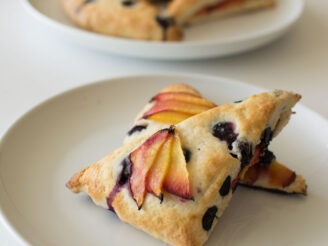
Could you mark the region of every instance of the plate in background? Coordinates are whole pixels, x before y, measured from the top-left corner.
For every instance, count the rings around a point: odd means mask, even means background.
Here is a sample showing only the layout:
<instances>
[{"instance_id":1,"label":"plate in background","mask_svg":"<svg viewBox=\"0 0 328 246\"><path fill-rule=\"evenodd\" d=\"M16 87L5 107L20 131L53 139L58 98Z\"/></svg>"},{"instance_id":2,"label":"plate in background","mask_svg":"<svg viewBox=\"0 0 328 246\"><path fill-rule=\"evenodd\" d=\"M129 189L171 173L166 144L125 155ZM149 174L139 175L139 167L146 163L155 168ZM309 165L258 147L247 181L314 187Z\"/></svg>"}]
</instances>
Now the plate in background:
<instances>
[{"instance_id":1,"label":"plate in background","mask_svg":"<svg viewBox=\"0 0 328 246\"><path fill-rule=\"evenodd\" d=\"M135 115L158 90L171 83L187 83L199 90L205 97L219 104L235 101L254 93L261 92L259 88L222 78L196 75L139 75L107 80L71 90L46 101L27 113L14 124L0 141L0 214L0 218L11 232L25 245L41 246L67 246L140 245L144 246L163 245L163 243L132 227L123 223L112 213L94 205L86 194L74 195L65 186L66 181L77 171L99 160L108 153L121 145L124 135L131 126ZM299 105L294 108L297 113L286 128L272 143L272 149L281 161L306 177L309 187L307 197L284 195L249 189L242 187L238 188L228 208L214 230L206 246L222 245L231 246L264 245L268 246L285 245L291 246L328 245L328 235L326 231L328 227L328 164L328 122L305 106Z\"/></svg>"},{"instance_id":2,"label":"plate in background","mask_svg":"<svg viewBox=\"0 0 328 246\"><path fill-rule=\"evenodd\" d=\"M277 0L277 6L271 10L266 10L244 14L220 20L197 25L185 29L185 39L181 42L153 42L119 38L107 36L90 32L76 27L63 12L60 7L60 0L21 0L30 14L49 27L51 31L67 40L72 41L76 44L105 52L129 56L133 56L142 58L163 59L195 59L226 56L258 48L275 40L285 33L296 21L300 16L304 7L304 0Z\"/></svg>"}]
</instances>

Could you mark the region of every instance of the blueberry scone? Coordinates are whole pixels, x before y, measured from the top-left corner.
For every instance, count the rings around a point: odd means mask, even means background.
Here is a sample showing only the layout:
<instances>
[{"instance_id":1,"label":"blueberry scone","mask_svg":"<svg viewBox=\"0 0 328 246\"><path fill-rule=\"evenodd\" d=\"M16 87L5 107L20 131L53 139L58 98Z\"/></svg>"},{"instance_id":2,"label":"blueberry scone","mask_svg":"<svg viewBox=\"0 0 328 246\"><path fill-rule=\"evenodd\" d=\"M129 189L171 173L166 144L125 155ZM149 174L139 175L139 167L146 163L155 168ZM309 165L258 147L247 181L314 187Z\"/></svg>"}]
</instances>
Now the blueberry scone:
<instances>
[{"instance_id":1,"label":"blueberry scone","mask_svg":"<svg viewBox=\"0 0 328 246\"><path fill-rule=\"evenodd\" d=\"M172 245L181 246L200 246L206 242L219 218L223 213L232 197L232 193L243 172L253 166L267 149L271 138L276 136L287 123L292 113L291 109L301 97L299 95L283 91L276 91L252 96L240 103L228 104L216 107L191 117L173 126L161 129L148 137L140 138L125 144L96 163L75 174L67 183L67 187L76 193L82 191L87 193L97 205L114 211L122 221L128 223L145 232ZM233 132L223 135L217 133L217 127L223 125L229 124Z\"/></svg>"},{"instance_id":2,"label":"blueberry scone","mask_svg":"<svg viewBox=\"0 0 328 246\"><path fill-rule=\"evenodd\" d=\"M182 39L182 31L181 26L206 20L220 18L243 12L270 7L274 6L275 0L174 0L167 2L167 6L157 6L156 1L138 0L60 0L62 7L65 12L74 23L82 28L99 33L112 36L135 39L159 41L178 41Z\"/></svg>"},{"instance_id":3,"label":"blueberry scone","mask_svg":"<svg viewBox=\"0 0 328 246\"><path fill-rule=\"evenodd\" d=\"M255 10L272 7L275 5L275 0L173 0L168 6L168 11L173 18L175 18L176 22L180 25L194 23L208 20L213 19L217 19L228 16Z\"/></svg>"},{"instance_id":4,"label":"blueberry scone","mask_svg":"<svg viewBox=\"0 0 328 246\"><path fill-rule=\"evenodd\" d=\"M180 40L182 37L182 33L179 27L176 26L173 19L159 13L161 11L148 1L144 0L61 0L62 6L65 12L75 24L85 29L107 35L134 39L163 41L161 40L170 41Z\"/></svg>"},{"instance_id":5,"label":"blueberry scone","mask_svg":"<svg viewBox=\"0 0 328 246\"><path fill-rule=\"evenodd\" d=\"M126 143L141 137L150 136L155 132L162 128L168 127L173 124L176 124L194 115L210 109L216 106L213 102L209 101L201 96L199 92L190 86L183 84L173 84L163 89L155 96L151 100L137 116L135 120L134 125L128 133L124 141ZM297 175L294 171L276 161L275 155L271 151L267 150L260 155L258 163L242 174L239 183L253 187L280 191L288 193L306 194L307 187L304 179L301 175ZM213 130L218 137L230 139L229 143L234 140L233 127L230 123L220 123ZM185 150L186 157L190 158L189 150ZM269 131L268 138L271 138Z\"/></svg>"}]
</instances>

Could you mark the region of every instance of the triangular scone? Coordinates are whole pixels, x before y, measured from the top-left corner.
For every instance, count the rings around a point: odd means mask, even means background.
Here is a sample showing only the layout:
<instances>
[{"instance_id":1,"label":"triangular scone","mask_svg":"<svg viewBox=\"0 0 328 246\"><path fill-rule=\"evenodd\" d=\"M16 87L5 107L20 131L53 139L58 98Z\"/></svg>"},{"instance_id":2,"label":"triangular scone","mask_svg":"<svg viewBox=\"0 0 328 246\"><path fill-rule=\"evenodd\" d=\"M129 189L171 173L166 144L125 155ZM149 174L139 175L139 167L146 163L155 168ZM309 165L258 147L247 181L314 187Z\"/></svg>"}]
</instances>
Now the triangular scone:
<instances>
[{"instance_id":1,"label":"triangular scone","mask_svg":"<svg viewBox=\"0 0 328 246\"><path fill-rule=\"evenodd\" d=\"M136 1L132 0L99 0L95 1L89 0L61 0L61 4L64 11L75 24L85 29L107 35L135 39L159 41L177 41L182 39L182 30L175 24L173 19L162 15L159 9L149 1L145 0L140 0Z\"/></svg>"},{"instance_id":2,"label":"triangular scone","mask_svg":"<svg viewBox=\"0 0 328 246\"><path fill-rule=\"evenodd\" d=\"M217 19L228 16L250 11L271 7L275 5L275 0L175 0L170 3L168 7L168 11L173 18L175 18L176 22L180 25L193 23L205 21L211 19Z\"/></svg>"},{"instance_id":3,"label":"triangular scone","mask_svg":"<svg viewBox=\"0 0 328 246\"><path fill-rule=\"evenodd\" d=\"M114 210L121 220L134 226L172 245L183 246L199 246L205 243L217 222L217 218L222 215L232 196L232 192L242 172L256 162L262 152L266 150L271 138L277 135L287 123L292 112L291 109L300 98L299 95L283 91L253 95L239 104L228 104L217 107L192 117L170 128L163 129L148 138L140 138L124 145L107 156L97 163L81 171L73 176L66 185L74 192L84 191L91 197L96 204ZM222 124L230 124L234 132L228 136L217 135L218 131L217 127ZM183 156L184 148L190 152L189 159ZM164 153L169 153L170 157L166 158Z\"/></svg>"},{"instance_id":4,"label":"triangular scone","mask_svg":"<svg viewBox=\"0 0 328 246\"><path fill-rule=\"evenodd\" d=\"M180 122L200 112L203 112L216 106L215 104L203 98L199 92L190 86L183 84L173 84L163 89L155 96L151 100L138 115L135 120L134 127L128 133L124 141L126 143L141 137L146 137L151 135L158 130ZM306 194L307 187L304 179L301 175L297 175L294 171L277 162L273 152L266 151L255 166L241 176L240 183L252 187L274 190L278 190L287 193Z\"/></svg>"}]
</instances>

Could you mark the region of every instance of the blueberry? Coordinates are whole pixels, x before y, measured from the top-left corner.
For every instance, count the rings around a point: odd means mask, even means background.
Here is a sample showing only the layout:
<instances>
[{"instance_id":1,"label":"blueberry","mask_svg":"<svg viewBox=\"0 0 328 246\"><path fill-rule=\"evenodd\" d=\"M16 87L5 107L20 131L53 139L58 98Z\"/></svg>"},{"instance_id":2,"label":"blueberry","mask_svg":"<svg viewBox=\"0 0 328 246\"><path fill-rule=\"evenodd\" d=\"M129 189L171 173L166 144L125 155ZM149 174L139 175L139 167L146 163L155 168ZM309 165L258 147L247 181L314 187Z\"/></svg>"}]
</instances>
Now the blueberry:
<instances>
[{"instance_id":1,"label":"blueberry","mask_svg":"<svg viewBox=\"0 0 328 246\"><path fill-rule=\"evenodd\" d=\"M123 186L128 180L130 175L131 169L131 162L129 157L126 157L121 163L123 166L122 170L120 174L117 182L119 186Z\"/></svg>"},{"instance_id":2,"label":"blueberry","mask_svg":"<svg viewBox=\"0 0 328 246\"><path fill-rule=\"evenodd\" d=\"M262 165L269 165L274 161L276 157L275 156L272 152L268 150L264 150L264 151L260 157L259 162Z\"/></svg>"},{"instance_id":3,"label":"blueberry","mask_svg":"<svg viewBox=\"0 0 328 246\"><path fill-rule=\"evenodd\" d=\"M216 214L218 210L219 209L215 206L211 206L213 207L208 208L204 215L203 216L202 221L202 225L204 230L209 231L211 229L215 216L216 218Z\"/></svg>"},{"instance_id":4,"label":"blueberry","mask_svg":"<svg viewBox=\"0 0 328 246\"><path fill-rule=\"evenodd\" d=\"M236 139L238 135L234 133L234 124L230 122L219 122L213 126L212 131L213 136L217 137L218 138L222 141L226 141L230 150L232 149L232 144Z\"/></svg>"},{"instance_id":5,"label":"blueberry","mask_svg":"<svg viewBox=\"0 0 328 246\"><path fill-rule=\"evenodd\" d=\"M242 169L249 164L251 160L253 155L252 152L252 145L250 143L246 142L240 142L239 141L238 146L241 156L241 169Z\"/></svg>"},{"instance_id":6,"label":"blueberry","mask_svg":"<svg viewBox=\"0 0 328 246\"><path fill-rule=\"evenodd\" d=\"M166 130L168 130L168 131L170 134L174 134L175 133L175 128L171 127L167 129ZM165 130L165 129L164 129Z\"/></svg>"},{"instance_id":7,"label":"blueberry","mask_svg":"<svg viewBox=\"0 0 328 246\"><path fill-rule=\"evenodd\" d=\"M230 153L230 154L233 158L238 159L238 156L236 154Z\"/></svg>"},{"instance_id":8,"label":"blueberry","mask_svg":"<svg viewBox=\"0 0 328 246\"><path fill-rule=\"evenodd\" d=\"M173 24L173 19L169 17L161 16L156 16L156 20L158 24L162 27L162 29L166 30L169 26Z\"/></svg>"},{"instance_id":9,"label":"blueberry","mask_svg":"<svg viewBox=\"0 0 328 246\"><path fill-rule=\"evenodd\" d=\"M85 0L84 3L85 4L91 3L92 2L96 0Z\"/></svg>"},{"instance_id":10,"label":"blueberry","mask_svg":"<svg viewBox=\"0 0 328 246\"><path fill-rule=\"evenodd\" d=\"M136 2L132 0L125 0L121 2L123 6L130 7L136 4Z\"/></svg>"},{"instance_id":11,"label":"blueberry","mask_svg":"<svg viewBox=\"0 0 328 246\"><path fill-rule=\"evenodd\" d=\"M129 130L127 134L130 136L131 135L135 132L140 131L141 131L147 128L147 126L145 125L135 125L134 127Z\"/></svg>"},{"instance_id":12,"label":"blueberry","mask_svg":"<svg viewBox=\"0 0 328 246\"><path fill-rule=\"evenodd\" d=\"M190 150L189 150L185 148L183 148L183 152L185 159L187 163L189 162L191 157L191 153Z\"/></svg>"},{"instance_id":13,"label":"blueberry","mask_svg":"<svg viewBox=\"0 0 328 246\"><path fill-rule=\"evenodd\" d=\"M240 103L244 100L237 100L239 101L234 101L234 103Z\"/></svg>"},{"instance_id":14,"label":"blueberry","mask_svg":"<svg viewBox=\"0 0 328 246\"><path fill-rule=\"evenodd\" d=\"M228 176L227 177L223 183L219 191L220 195L222 196L226 196L229 192L231 184L231 178L232 177Z\"/></svg>"},{"instance_id":15,"label":"blueberry","mask_svg":"<svg viewBox=\"0 0 328 246\"><path fill-rule=\"evenodd\" d=\"M261 138L261 144L260 144L262 148L266 148L269 144L272 139L273 133L270 127L267 127L263 132Z\"/></svg>"}]
</instances>

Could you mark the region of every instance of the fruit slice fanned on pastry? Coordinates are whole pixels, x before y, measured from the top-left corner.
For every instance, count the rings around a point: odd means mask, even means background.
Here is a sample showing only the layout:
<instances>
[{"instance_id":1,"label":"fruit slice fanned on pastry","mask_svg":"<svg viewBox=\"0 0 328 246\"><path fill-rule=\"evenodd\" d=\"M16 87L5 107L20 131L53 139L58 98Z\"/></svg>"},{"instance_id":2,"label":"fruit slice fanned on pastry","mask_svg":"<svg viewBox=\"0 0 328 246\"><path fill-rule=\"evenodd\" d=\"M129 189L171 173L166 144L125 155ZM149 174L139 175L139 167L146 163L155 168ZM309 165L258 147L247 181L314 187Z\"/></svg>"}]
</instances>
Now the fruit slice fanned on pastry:
<instances>
[{"instance_id":1,"label":"fruit slice fanned on pastry","mask_svg":"<svg viewBox=\"0 0 328 246\"><path fill-rule=\"evenodd\" d=\"M173 84L163 89L155 96L151 100L139 114L136 118L134 127L129 132L124 141L126 143L134 140L138 138L148 136L162 128L168 127L173 124L177 124L198 113L203 112L216 106L213 102L209 101L201 96L199 92L189 86L182 84ZM304 178L300 175L296 175L295 172L281 164L278 165L272 152L266 151L260 158L258 163L251 169L243 174L239 183L253 187L274 190L278 190L287 193L291 193L306 194L307 187ZM237 137L233 132L233 125L229 123L221 123L216 125L216 134L218 137L228 135L227 141L230 148L231 142Z\"/></svg>"},{"instance_id":2,"label":"fruit slice fanned on pastry","mask_svg":"<svg viewBox=\"0 0 328 246\"><path fill-rule=\"evenodd\" d=\"M174 128L162 129L149 138L140 146L129 155L129 157L131 164L129 182L131 194L140 209L146 196L146 191L155 195L161 198L164 190L171 193L186 199L192 199L190 192L190 187L188 173L186 168L186 164L178 134L175 131Z\"/></svg>"},{"instance_id":3,"label":"fruit slice fanned on pastry","mask_svg":"<svg viewBox=\"0 0 328 246\"><path fill-rule=\"evenodd\" d=\"M292 112L291 109L300 98L299 95L283 91L253 95L239 104L228 104L217 107L191 117L176 125L156 132L151 136L138 139L125 144L96 163L75 174L67 183L67 187L76 193L82 191L86 192L96 204L114 210L121 220L134 226L172 245L180 246L185 245L192 245L199 246L205 243L218 219L222 215L232 196L232 190L246 168L250 168L267 150L271 137L275 137L287 123ZM233 140L228 136L218 136L215 132L216 126L227 122L231 127L235 136ZM150 179L149 174L156 176L163 180L149 184ZM158 197L152 194L160 191L163 195L163 200L159 201ZM162 160L164 168L158 168L157 160ZM172 141L171 146L163 148L168 141ZM189 153L189 157L183 157L183 153ZM164 157L167 153L171 153L171 157ZM134 176L135 168L137 172L138 177ZM163 173L157 175L157 171Z\"/></svg>"},{"instance_id":4,"label":"fruit slice fanned on pastry","mask_svg":"<svg viewBox=\"0 0 328 246\"><path fill-rule=\"evenodd\" d=\"M176 0L169 3L168 10L171 16L173 16L178 24L181 25L188 23L194 23L203 21L211 19L217 19L228 16L245 12L252 11L264 8L273 7L275 4L275 0L191 0Z\"/></svg>"}]
</instances>

